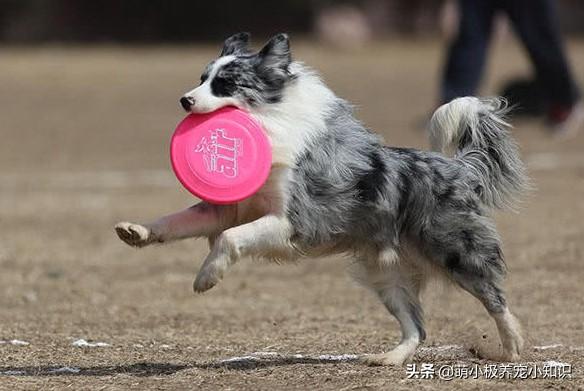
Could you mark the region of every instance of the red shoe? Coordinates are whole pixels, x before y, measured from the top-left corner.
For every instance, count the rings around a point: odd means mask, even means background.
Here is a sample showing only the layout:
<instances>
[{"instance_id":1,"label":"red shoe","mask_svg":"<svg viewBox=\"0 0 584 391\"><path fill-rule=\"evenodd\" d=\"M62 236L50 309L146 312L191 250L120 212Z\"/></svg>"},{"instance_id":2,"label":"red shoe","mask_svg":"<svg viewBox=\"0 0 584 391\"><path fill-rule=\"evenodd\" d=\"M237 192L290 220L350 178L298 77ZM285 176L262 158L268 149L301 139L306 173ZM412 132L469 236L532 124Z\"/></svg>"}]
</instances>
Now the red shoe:
<instances>
[{"instance_id":1,"label":"red shoe","mask_svg":"<svg viewBox=\"0 0 584 391\"><path fill-rule=\"evenodd\" d=\"M584 103L580 101L570 107L558 105L552 105L548 112L548 122L553 134L559 137L569 137L578 133L584 126Z\"/></svg>"}]
</instances>

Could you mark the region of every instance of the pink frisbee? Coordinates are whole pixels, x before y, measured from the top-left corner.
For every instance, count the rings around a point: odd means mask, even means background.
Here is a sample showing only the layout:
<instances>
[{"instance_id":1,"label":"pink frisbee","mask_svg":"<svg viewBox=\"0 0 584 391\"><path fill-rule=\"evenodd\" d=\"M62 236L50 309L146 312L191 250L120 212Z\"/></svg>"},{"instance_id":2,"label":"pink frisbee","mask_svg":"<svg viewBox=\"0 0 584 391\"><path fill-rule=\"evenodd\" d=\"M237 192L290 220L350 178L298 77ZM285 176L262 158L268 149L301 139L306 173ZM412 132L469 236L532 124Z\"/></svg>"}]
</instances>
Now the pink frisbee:
<instances>
[{"instance_id":1,"label":"pink frisbee","mask_svg":"<svg viewBox=\"0 0 584 391\"><path fill-rule=\"evenodd\" d=\"M205 114L190 114L179 123L172 137L170 152L172 166L175 174L184 187L196 196L211 203L220 204L235 203L251 196L265 183L269 174L272 160L271 145L261 126L247 112L231 107L225 107L214 112Z\"/></svg>"}]
</instances>

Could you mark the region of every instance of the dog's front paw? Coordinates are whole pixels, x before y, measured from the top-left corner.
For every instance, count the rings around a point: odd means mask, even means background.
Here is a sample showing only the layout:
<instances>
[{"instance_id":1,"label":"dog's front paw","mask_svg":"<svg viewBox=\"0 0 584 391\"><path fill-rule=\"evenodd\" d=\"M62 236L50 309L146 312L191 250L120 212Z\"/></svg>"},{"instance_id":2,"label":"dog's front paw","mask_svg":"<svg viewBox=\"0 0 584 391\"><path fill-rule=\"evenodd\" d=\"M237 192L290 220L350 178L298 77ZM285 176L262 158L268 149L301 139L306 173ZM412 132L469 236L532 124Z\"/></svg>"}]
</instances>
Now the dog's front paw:
<instances>
[{"instance_id":1,"label":"dog's front paw","mask_svg":"<svg viewBox=\"0 0 584 391\"><path fill-rule=\"evenodd\" d=\"M193 289L195 293L202 293L212 288L220 281L222 277L220 273L214 268L210 267L206 267L199 272L193 284Z\"/></svg>"},{"instance_id":2,"label":"dog's front paw","mask_svg":"<svg viewBox=\"0 0 584 391\"><path fill-rule=\"evenodd\" d=\"M129 245L135 247L144 247L152 242L151 237L152 237L151 232L149 229L141 225L127 222L122 222L115 225L116 232L120 239Z\"/></svg>"}]
</instances>

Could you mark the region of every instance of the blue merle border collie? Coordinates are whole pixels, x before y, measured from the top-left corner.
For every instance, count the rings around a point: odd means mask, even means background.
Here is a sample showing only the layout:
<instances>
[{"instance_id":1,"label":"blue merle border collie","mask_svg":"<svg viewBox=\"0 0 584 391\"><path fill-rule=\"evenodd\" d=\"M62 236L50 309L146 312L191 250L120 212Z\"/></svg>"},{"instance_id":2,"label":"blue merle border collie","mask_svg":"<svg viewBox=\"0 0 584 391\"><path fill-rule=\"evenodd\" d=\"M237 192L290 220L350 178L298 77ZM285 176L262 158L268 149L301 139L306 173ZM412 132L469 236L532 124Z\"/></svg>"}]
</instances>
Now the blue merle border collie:
<instances>
[{"instance_id":1,"label":"blue merle border collie","mask_svg":"<svg viewBox=\"0 0 584 391\"><path fill-rule=\"evenodd\" d=\"M352 107L328 88L315 72L301 63L292 60L288 36L284 34L275 35L258 53L249 49L249 33L238 33L227 39L219 57L208 65L201 76L200 85L179 98L181 104L187 112L207 113L229 105L249 111L262 124L271 141L274 154L270 177L260 191L250 198L234 205L215 205L203 202L148 224L118 223L115 228L120 238L128 244L137 247L194 237L208 237L210 250L194 282L195 292L205 292L217 284L233 264L247 256L283 262L311 256L342 253L352 258L355 278L375 293L400 324L403 340L388 353L364 355L362 361L373 365L400 365L410 359L426 335L419 295L432 275L443 276L477 298L496 322L506 360L518 360L522 339L518 323L510 312L502 285L506 270L499 237L490 214L493 209L509 207L524 188L527 180L517 147L507 129L504 104L498 99L459 98L437 109L430 122L430 139L434 152L385 146L377 135L366 128L353 116Z\"/></svg>"}]
</instances>

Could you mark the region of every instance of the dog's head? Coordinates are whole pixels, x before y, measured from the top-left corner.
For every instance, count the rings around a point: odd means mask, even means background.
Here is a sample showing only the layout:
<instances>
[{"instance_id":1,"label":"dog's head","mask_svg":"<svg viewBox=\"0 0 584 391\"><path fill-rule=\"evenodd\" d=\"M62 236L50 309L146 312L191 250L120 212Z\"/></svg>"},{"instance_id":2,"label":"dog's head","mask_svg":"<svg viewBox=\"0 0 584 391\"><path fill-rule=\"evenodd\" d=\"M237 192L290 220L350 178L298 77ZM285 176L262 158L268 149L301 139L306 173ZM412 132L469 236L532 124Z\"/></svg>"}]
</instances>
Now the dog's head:
<instances>
[{"instance_id":1,"label":"dog's head","mask_svg":"<svg viewBox=\"0 0 584 391\"><path fill-rule=\"evenodd\" d=\"M226 106L235 106L241 108L251 108L266 104L276 103L281 100L284 88L293 77L289 69L292 60L291 56L288 36L284 34L279 34L271 38L267 44L257 53L252 52L248 47L250 35L246 33L238 33L228 38L225 42L219 57L207 65L200 78L200 85L187 93L180 98L180 104L187 112L202 113L210 112Z\"/></svg>"}]
</instances>

